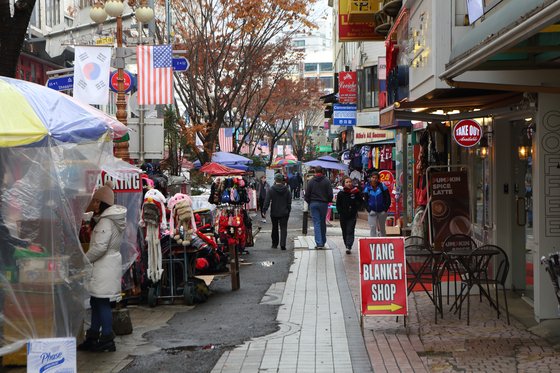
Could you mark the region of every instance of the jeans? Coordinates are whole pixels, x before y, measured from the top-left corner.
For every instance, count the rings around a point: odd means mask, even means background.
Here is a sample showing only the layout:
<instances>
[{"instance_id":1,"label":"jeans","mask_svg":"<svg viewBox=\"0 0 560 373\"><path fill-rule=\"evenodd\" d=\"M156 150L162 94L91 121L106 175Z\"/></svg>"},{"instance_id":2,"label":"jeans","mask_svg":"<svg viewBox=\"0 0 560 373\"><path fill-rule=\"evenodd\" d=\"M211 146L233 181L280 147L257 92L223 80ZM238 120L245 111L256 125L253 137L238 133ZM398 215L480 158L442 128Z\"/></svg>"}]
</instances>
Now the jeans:
<instances>
[{"instance_id":1,"label":"jeans","mask_svg":"<svg viewBox=\"0 0 560 373\"><path fill-rule=\"evenodd\" d=\"M97 298L92 296L90 297L91 313L91 325L90 329L95 332L99 332L101 327L101 335L108 335L112 334L112 311L109 298Z\"/></svg>"},{"instance_id":2,"label":"jeans","mask_svg":"<svg viewBox=\"0 0 560 373\"><path fill-rule=\"evenodd\" d=\"M385 225L387 216L387 212L383 211L379 212L370 211L368 215L368 223L370 227L370 237L385 237L386 235Z\"/></svg>"},{"instance_id":3,"label":"jeans","mask_svg":"<svg viewBox=\"0 0 560 373\"><path fill-rule=\"evenodd\" d=\"M289 216L283 217L271 217L272 227L271 237L272 239L272 246L277 248L279 240L281 248L286 248L287 231L287 227ZM280 239L279 238L279 228L280 230Z\"/></svg>"},{"instance_id":4,"label":"jeans","mask_svg":"<svg viewBox=\"0 0 560 373\"><path fill-rule=\"evenodd\" d=\"M316 245L320 247L324 247L326 243L326 218L328 207L328 203L316 201L312 201L309 205L314 227L314 234Z\"/></svg>"},{"instance_id":5,"label":"jeans","mask_svg":"<svg viewBox=\"0 0 560 373\"><path fill-rule=\"evenodd\" d=\"M355 229L357 218L356 216L347 217L343 215L340 215L340 225L342 230L343 240L346 248L352 248L354 242L355 234Z\"/></svg>"}]
</instances>

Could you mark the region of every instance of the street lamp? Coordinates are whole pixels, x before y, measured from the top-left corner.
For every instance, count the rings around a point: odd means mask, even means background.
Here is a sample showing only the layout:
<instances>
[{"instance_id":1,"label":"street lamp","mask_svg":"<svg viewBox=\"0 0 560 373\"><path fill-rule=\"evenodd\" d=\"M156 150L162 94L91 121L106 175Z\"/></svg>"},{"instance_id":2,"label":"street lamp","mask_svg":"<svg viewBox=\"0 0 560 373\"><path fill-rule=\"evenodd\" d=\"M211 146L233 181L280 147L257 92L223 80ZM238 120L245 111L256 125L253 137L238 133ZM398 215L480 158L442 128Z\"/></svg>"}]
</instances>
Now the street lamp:
<instances>
[{"instance_id":1,"label":"street lamp","mask_svg":"<svg viewBox=\"0 0 560 373\"><path fill-rule=\"evenodd\" d=\"M117 100L116 105L117 109L116 116L117 120L127 126L127 115L124 84L125 53L123 45L122 14L125 6L121 0L107 0L104 4L99 1L94 4L90 11L90 17L94 22L99 24L105 21L108 15L116 18L117 22L117 26L116 35L117 39L116 58L115 58L117 70ZM138 21L142 23L148 23L154 18L154 11L146 5L146 0L142 0L141 5L136 9L135 14ZM129 160L128 141L124 141L115 144L115 156L125 160Z\"/></svg>"}]
</instances>

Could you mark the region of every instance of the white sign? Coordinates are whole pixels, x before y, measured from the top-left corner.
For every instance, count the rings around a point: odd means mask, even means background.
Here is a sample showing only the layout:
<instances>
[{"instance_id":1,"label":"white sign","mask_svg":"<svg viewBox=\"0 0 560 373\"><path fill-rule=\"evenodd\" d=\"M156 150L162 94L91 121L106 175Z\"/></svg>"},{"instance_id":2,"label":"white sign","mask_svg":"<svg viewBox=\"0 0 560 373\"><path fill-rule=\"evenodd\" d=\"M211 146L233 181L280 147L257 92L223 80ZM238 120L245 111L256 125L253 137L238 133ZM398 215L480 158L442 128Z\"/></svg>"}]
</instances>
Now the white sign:
<instances>
[{"instance_id":1,"label":"white sign","mask_svg":"<svg viewBox=\"0 0 560 373\"><path fill-rule=\"evenodd\" d=\"M386 57L378 57L378 80L386 80L387 71L386 70Z\"/></svg>"},{"instance_id":2,"label":"white sign","mask_svg":"<svg viewBox=\"0 0 560 373\"><path fill-rule=\"evenodd\" d=\"M365 126L370 127L375 126L379 127L379 111L362 111L357 113L357 126Z\"/></svg>"},{"instance_id":3,"label":"white sign","mask_svg":"<svg viewBox=\"0 0 560 373\"><path fill-rule=\"evenodd\" d=\"M374 143L375 142L391 140L395 138L395 130L385 130L368 128L360 127L354 127L354 144Z\"/></svg>"},{"instance_id":4,"label":"white sign","mask_svg":"<svg viewBox=\"0 0 560 373\"><path fill-rule=\"evenodd\" d=\"M76 342L76 338L46 338L44 339L33 339L28 341L27 348L27 373L45 372L52 372L77 373Z\"/></svg>"},{"instance_id":5,"label":"white sign","mask_svg":"<svg viewBox=\"0 0 560 373\"><path fill-rule=\"evenodd\" d=\"M144 122L144 159L163 159L164 153L164 137L163 118L146 118ZM139 122L138 118L129 118L127 122L130 130L129 152L132 159L139 159L140 151L139 143L140 144Z\"/></svg>"}]
</instances>

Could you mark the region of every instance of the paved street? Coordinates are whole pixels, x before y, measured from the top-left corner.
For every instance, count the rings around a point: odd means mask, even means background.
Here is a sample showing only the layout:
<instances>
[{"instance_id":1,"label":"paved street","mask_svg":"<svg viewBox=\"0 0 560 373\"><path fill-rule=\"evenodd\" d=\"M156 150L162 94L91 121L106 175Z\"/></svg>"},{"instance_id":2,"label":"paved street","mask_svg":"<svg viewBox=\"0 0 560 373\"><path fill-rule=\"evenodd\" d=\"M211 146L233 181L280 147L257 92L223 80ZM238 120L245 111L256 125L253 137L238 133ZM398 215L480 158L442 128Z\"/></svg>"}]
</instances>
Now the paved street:
<instances>
[{"instance_id":1,"label":"paved street","mask_svg":"<svg viewBox=\"0 0 560 373\"><path fill-rule=\"evenodd\" d=\"M188 353L184 340L176 337L182 333L196 335L195 329L206 327L189 319L196 316L197 308L204 310L205 304L192 307L181 305L164 305L153 308L142 306L129 306L134 326L133 335L117 337L117 353L92 354L78 353L79 372L137 372L156 367L159 372L178 371L224 373L278 372L282 373L344 372L560 372L559 339L555 348L543 338L531 332L517 319L530 320L529 307L521 300L510 296L511 325L507 325L503 317L498 320L494 311L484 302L480 303L475 295L471 300L471 325L467 327L465 317L460 321L456 315L446 312L438 324L434 323L434 307L425 293L420 292L409 295L409 315L406 328L402 318L384 317L369 317L365 319L363 333L360 329L357 242L351 255L345 254L339 227L335 224L328 229L328 249L316 251L311 234L302 237L301 230L292 225L290 231L293 241L293 259L286 281L274 282L257 303L277 308L278 331L269 334L251 338L221 350L217 348L225 339L213 335L207 358L217 362L208 369L185 358ZM269 244L270 225L266 223L258 237L261 245ZM242 289L251 287L245 275L251 266L241 266ZM559 322L545 323L534 331L544 334L543 327L559 331ZM367 236L369 231L365 221L359 221L357 232L359 236ZM278 250L262 251L274 260L278 260ZM227 301L224 297L220 312L227 313ZM294 203L294 214L300 213L301 203ZM145 365L147 360L157 360L159 365ZM178 370L175 365L179 360L184 364ZM9 372L23 372L25 369L10 369ZM240 294L227 291L227 295L234 297ZM248 308L255 308L258 304L249 304ZM231 324L232 334L237 325ZM153 338L158 332L162 339Z\"/></svg>"}]
</instances>

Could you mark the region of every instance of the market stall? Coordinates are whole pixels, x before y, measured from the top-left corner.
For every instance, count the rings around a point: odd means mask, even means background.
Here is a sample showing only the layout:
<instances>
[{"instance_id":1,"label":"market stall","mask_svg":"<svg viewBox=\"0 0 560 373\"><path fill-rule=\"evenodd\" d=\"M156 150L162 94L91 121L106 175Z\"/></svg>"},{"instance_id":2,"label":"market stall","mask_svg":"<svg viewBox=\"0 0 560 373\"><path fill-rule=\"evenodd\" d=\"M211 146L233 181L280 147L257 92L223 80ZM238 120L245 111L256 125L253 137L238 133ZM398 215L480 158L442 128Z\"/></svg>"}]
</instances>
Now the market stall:
<instances>
[{"instance_id":1,"label":"market stall","mask_svg":"<svg viewBox=\"0 0 560 373\"><path fill-rule=\"evenodd\" d=\"M84 286L92 269L81 248L78 232L83 214L91 197L95 184L90 182L90 176L99 174L103 165L113 160L111 137L121 137L126 134L126 127L100 111L53 90L31 83L0 76L0 244L2 248L0 256L0 351L4 365L25 363L25 350L20 350L30 339L50 337L75 337L81 329L85 311L84 305L89 296Z\"/></svg>"}]
</instances>

